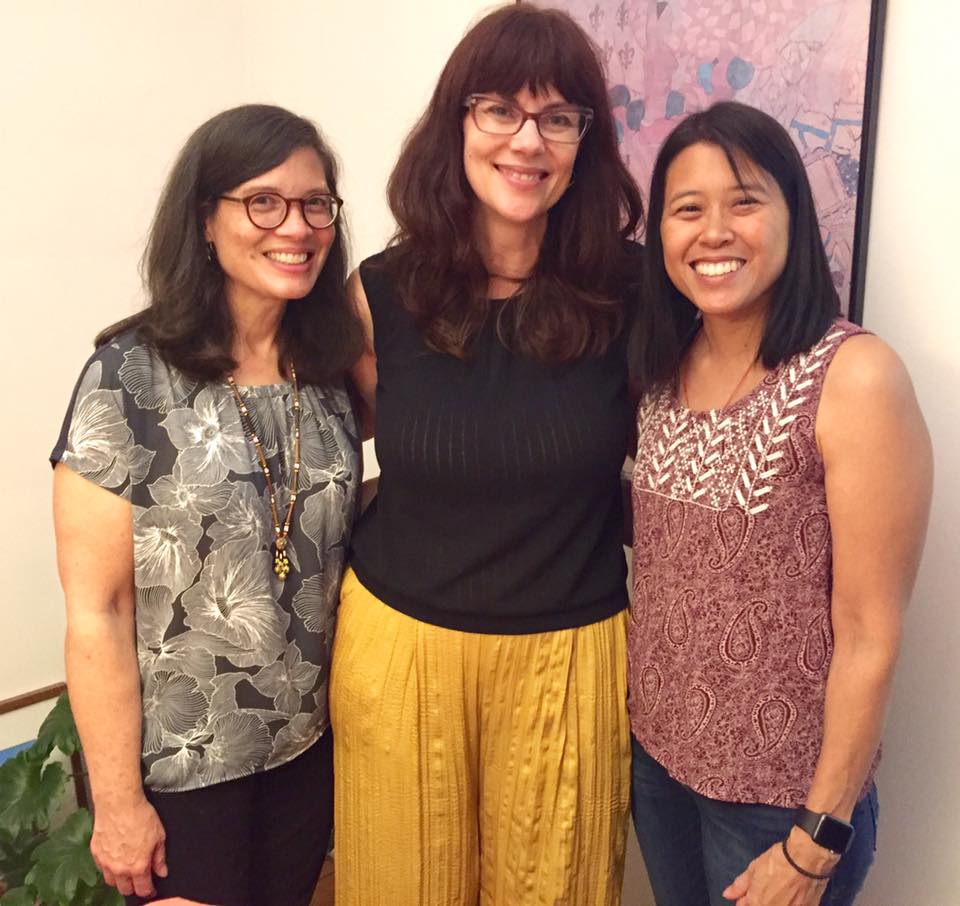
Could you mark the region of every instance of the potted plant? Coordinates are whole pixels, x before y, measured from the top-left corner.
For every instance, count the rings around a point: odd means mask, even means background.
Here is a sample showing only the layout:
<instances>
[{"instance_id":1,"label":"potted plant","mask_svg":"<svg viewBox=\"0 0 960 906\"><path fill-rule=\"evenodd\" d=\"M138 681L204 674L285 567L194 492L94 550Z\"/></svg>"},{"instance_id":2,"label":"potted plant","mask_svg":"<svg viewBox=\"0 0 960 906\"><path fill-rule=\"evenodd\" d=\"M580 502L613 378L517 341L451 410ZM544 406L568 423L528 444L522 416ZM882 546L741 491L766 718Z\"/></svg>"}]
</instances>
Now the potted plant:
<instances>
[{"instance_id":1,"label":"potted plant","mask_svg":"<svg viewBox=\"0 0 960 906\"><path fill-rule=\"evenodd\" d=\"M60 822L59 816L69 775L60 762L51 758L57 750L68 757L79 751L80 745L67 695L63 693L43 722L34 744L0 765L0 906L123 906L124 898L113 888L106 885L90 854L89 843L92 831L92 816L86 808L76 807ZM59 817L52 827L51 818Z\"/></svg>"}]
</instances>

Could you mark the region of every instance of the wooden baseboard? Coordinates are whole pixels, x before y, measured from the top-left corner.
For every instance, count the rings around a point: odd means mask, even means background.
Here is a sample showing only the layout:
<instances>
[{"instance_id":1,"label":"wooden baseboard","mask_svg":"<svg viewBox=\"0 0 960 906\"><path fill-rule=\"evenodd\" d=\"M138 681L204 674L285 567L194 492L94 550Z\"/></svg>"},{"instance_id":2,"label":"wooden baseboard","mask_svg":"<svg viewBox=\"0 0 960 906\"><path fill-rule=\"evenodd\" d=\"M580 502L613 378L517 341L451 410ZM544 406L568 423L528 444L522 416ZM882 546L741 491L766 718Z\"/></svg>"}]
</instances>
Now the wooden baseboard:
<instances>
[{"instance_id":1,"label":"wooden baseboard","mask_svg":"<svg viewBox=\"0 0 960 906\"><path fill-rule=\"evenodd\" d=\"M6 699L0 701L0 715L10 713L43 701L56 698L62 693L66 691L66 684L61 682Z\"/></svg>"}]
</instances>

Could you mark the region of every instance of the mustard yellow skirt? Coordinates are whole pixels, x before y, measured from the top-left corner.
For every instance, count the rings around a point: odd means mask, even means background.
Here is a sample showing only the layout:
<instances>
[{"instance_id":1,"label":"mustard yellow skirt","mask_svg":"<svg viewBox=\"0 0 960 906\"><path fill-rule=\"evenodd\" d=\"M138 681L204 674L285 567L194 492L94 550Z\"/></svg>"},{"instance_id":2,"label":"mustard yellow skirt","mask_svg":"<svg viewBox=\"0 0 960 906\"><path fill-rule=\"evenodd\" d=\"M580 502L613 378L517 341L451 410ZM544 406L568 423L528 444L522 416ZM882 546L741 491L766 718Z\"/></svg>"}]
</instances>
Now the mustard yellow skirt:
<instances>
[{"instance_id":1,"label":"mustard yellow skirt","mask_svg":"<svg viewBox=\"0 0 960 906\"><path fill-rule=\"evenodd\" d=\"M365 589L350 569L344 579L334 651L330 692L335 751L335 906L617 906L620 902L629 795L630 744L626 704L626 613L583 628L517 636L466 633L423 623L386 606Z\"/></svg>"}]
</instances>

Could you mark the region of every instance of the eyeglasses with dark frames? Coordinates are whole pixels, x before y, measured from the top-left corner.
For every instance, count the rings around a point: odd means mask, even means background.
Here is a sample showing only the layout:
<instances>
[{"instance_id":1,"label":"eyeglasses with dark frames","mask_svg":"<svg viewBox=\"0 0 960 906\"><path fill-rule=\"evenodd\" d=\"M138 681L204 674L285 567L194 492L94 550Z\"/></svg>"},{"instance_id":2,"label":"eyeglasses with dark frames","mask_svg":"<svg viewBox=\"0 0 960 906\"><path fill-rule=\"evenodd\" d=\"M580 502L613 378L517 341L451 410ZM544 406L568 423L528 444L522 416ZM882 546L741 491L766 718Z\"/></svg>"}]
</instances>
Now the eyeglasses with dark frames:
<instances>
[{"instance_id":1,"label":"eyeglasses with dark frames","mask_svg":"<svg viewBox=\"0 0 960 906\"><path fill-rule=\"evenodd\" d=\"M323 229L332 225L336 220L344 201L337 196L329 193L316 193L300 198L288 198L272 192L259 192L243 197L220 195L219 199L243 204L249 219L254 226L265 230L276 229L284 223L288 216L292 204L299 205L304 221L313 229Z\"/></svg>"},{"instance_id":2,"label":"eyeglasses with dark frames","mask_svg":"<svg viewBox=\"0 0 960 906\"><path fill-rule=\"evenodd\" d=\"M546 141L574 144L581 140L592 122L594 113L591 108L574 105L557 105L535 113L526 111L513 102L497 97L480 94L471 94L464 100L464 107L470 110L474 122L478 129L486 134L511 135L517 134L528 120L534 120L539 133Z\"/></svg>"}]
</instances>

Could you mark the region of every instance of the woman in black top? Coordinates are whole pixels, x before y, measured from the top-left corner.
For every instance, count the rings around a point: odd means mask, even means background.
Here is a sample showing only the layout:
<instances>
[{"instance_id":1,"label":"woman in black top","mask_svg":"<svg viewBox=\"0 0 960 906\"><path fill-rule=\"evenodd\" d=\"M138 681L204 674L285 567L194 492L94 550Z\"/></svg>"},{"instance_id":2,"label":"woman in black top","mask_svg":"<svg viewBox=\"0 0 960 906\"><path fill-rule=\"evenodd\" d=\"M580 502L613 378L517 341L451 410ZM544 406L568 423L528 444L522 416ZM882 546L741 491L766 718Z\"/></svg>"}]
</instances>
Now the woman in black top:
<instances>
[{"instance_id":1,"label":"woman in black top","mask_svg":"<svg viewBox=\"0 0 960 906\"><path fill-rule=\"evenodd\" d=\"M389 199L400 229L390 249L364 262L351 280L353 297L367 327L369 349L353 373L375 423L381 475L378 495L358 527L342 596L331 691L337 783L337 906L395 904L619 903L628 791L629 738L625 710L625 587L619 472L627 449L630 418L624 348L636 267L628 240L642 216L640 196L621 161L597 51L567 15L524 5L506 7L482 19L455 49L390 178Z\"/></svg>"}]
</instances>

